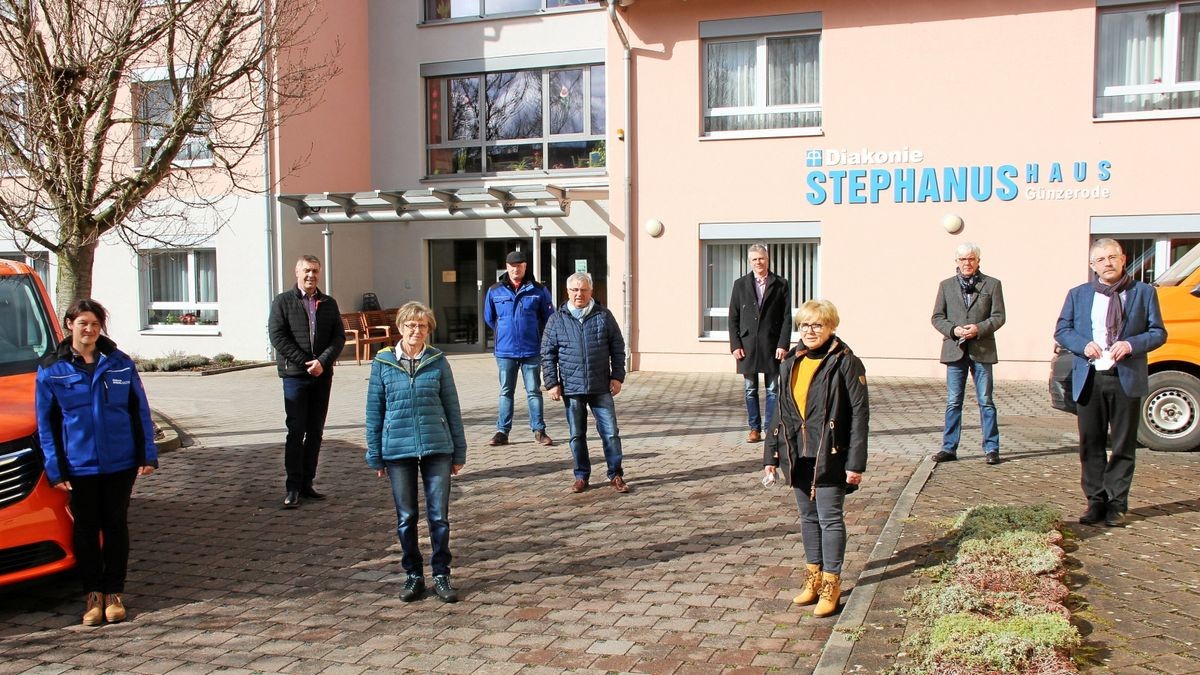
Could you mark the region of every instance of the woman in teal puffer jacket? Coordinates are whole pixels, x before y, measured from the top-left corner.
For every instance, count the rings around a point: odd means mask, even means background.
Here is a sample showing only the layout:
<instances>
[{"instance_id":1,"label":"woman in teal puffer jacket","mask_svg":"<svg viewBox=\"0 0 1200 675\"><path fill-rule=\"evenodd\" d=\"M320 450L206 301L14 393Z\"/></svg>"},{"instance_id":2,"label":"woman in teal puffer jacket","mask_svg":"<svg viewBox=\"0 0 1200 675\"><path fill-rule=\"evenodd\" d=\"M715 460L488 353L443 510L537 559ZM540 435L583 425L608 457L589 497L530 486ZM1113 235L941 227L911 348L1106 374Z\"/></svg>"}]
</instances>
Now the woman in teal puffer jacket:
<instances>
[{"instance_id":1,"label":"woman in teal puffer jacket","mask_svg":"<svg viewBox=\"0 0 1200 675\"><path fill-rule=\"evenodd\" d=\"M372 363L366 405L367 465L390 482L398 520L397 534L402 547L402 566L408 576L400 599L408 603L424 596L423 560L418 545L417 479L420 474L426 497L426 512L433 552L431 563L435 592L443 602L457 602L457 595L450 583L450 563L448 510L450 477L459 473L466 461L466 444L459 401L451 369L443 352L426 344L427 335L437 326L431 309L418 302L409 302L399 309L396 321L402 337L397 349L385 348L379 352Z\"/></svg>"}]
</instances>

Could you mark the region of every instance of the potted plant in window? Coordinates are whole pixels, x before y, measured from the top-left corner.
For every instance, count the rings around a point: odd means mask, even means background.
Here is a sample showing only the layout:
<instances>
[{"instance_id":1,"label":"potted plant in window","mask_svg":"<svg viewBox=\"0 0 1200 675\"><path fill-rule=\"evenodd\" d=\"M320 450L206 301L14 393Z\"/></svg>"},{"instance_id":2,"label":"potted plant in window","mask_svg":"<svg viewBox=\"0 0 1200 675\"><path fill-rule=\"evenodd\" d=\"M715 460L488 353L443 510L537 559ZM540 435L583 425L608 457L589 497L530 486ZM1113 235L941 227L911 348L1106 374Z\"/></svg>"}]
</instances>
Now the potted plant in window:
<instances>
[{"instance_id":1,"label":"potted plant in window","mask_svg":"<svg viewBox=\"0 0 1200 675\"><path fill-rule=\"evenodd\" d=\"M451 18L451 0L437 0L435 10L436 8L436 15L438 19L446 19Z\"/></svg>"},{"instance_id":2,"label":"potted plant in window","mask_svg":"<svg viewBox=\"0 0 1200 675\"><path fill-rule=\"evenodd\" d=\"M456 151L454 162L455 162L455 173L464 173L465 171L467 157L467 153L465 150Z\"/></svg>"}]
</instances>

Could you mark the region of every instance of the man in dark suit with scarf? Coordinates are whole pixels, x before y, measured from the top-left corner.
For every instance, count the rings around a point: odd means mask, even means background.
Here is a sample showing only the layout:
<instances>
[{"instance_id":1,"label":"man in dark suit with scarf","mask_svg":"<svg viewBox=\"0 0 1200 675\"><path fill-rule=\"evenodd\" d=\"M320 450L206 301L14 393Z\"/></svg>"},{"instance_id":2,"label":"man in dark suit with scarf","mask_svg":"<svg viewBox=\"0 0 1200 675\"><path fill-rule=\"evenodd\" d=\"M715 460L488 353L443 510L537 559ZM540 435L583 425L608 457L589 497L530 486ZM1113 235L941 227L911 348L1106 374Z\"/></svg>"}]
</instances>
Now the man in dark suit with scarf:
<instances>
[{"instance_id":1,"label":"man in dark suit with scarf","mask_svg":"<svg viewBox=\"0 0 1200 675\"><path fill-rule=\"evenodd\" d=\"M965 242L956 248L956 275L940 283L932 315L932 324L943 336L940 361L946 365L948 391L942 447L933 457L934 462L956 461L961 431L966 380L969 372L974 382L980 412L983 452L988 465L999 464L1000 437L996 410L993 399L992 367L998 360L994 333L1007 321L1001 282L980 272L980 248L973 243Z\"/></svg>"},{"instance_id":2,"label":"man in dark suit with scarf","mask_svg":"<svg viewBox=\"0 0 1200 675\"><path fill-rule=\"evenodd\" d=\"M765 244L757 243L749 247L748 260L751 271L734 282L728 315L731 352L737 363L737 370L744 378L749 430L747 443L761 442L763 429L770 429L775 410L780 361L786 354L790 345L792 311L790 289L787 280L769 271L769 254ZM758 375L763 374L766 396L765 427L759 403Z\"/></svg>"},{"instance_id":3,"label":"man in dark suit with scarf","mask_svg":"<svg viewBox=\"0 0 1200 675\"><path fill-rule=\"evenodd\" d=\"M1078 521L1088 525L1104 521L1109 527L1123 527L1134 470L1137 426L1141 399L1149 392L1147 354L1164 343L1167 337L1155 289L1126 275L1126 257L1119 243L1111 239L1099 239L1090 248L1089 265L1094 274L1092 280L1069 291L1056 325L1055 340L1075 355L1072 373L1072 394L1077 404L1077 421L1080 441L1081 484L1089 505ZM1105 455L1111 428L1111 458Z\"/></svg>"}]
</instances>

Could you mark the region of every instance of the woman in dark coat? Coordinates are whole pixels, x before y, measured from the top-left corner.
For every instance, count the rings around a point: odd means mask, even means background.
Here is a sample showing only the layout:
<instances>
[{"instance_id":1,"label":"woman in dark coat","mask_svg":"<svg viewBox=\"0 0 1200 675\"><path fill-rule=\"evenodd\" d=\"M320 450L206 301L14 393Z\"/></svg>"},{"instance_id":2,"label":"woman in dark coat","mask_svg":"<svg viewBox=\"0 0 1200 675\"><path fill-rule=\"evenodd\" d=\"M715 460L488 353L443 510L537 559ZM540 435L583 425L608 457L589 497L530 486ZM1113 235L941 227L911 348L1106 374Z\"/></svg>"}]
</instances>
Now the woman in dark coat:
<instances>
[{"instance_id":1,"label":"woman in dark coat","mask_svg":"<svg viewBox=\"0 0 1200 675\"><path fill-rule=\"evenodd\" d=\"M795 318L802 342L791 350L780 365L779 417L768 437L764 452L765 481L778 479L793 487L801 519L801 530L807 562L804 589L793 601L801 606L818 602L813 615L821 618L835 613L840 595L840 577L847 542L843 508L846 495L859 487L866 467L869 404L864 365L835 334L840 319L835 305L825 300L806 301Z\"/></svg>"}]
</instances>

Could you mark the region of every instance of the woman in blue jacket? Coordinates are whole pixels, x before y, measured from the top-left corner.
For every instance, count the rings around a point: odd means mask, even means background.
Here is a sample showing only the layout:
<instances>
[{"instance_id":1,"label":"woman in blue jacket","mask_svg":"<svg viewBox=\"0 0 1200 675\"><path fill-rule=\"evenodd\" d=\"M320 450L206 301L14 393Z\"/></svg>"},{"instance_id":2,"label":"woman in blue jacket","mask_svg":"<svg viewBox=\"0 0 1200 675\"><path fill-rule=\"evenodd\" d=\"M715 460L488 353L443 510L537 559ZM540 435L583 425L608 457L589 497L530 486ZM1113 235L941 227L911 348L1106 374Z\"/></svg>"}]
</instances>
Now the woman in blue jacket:
<instances>
[{"instance_id":1,"label":"woman in blue jacket","mask_svg":"<svg viewBox=\"0 0 1200 675\"><path fill-rule=\"evenodd\" d=\"M397 350L388 347L380 351L372 363L366 405L367 464L381 477L389 477L398 520L397 534L402 547L402 565L408 577L400 598L407 603L423 597L425 590L423 561L418 544L417 477L421 477L426 497L426 512L433 551L431 563L435 594L444 602L457 602L457 594L450 582L449 522L448 517L450 477L459 473L466 461L466 444L458 397L450 365L441 351L426 344L427 335L437 326L433 311L419 302L409 302L399 309L396 321L402 337Z\"/></svg>"},{"instance_id":2,"label":"woman in blue jacket","mask_svg":"<svg viewBox=\"0 0 1200 675\"><path fill-rule=\"evenodd\" d=\"M88 602L82 624L90 626L123 621L127 615L121 595L124 591L129 551L127 514L135 478L151 474L158 465L154 429L146 396L133 361L105 335L107 311L93 299L76 300L65 313L65 325L70 334L39 366L36 379L36 401L39 435L47 478L51 485L70 494L70 504L74 519L74 553Z\"/></svg>"}]
</instances>

